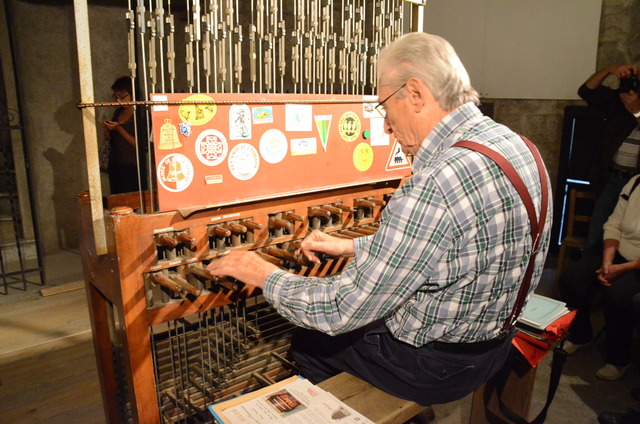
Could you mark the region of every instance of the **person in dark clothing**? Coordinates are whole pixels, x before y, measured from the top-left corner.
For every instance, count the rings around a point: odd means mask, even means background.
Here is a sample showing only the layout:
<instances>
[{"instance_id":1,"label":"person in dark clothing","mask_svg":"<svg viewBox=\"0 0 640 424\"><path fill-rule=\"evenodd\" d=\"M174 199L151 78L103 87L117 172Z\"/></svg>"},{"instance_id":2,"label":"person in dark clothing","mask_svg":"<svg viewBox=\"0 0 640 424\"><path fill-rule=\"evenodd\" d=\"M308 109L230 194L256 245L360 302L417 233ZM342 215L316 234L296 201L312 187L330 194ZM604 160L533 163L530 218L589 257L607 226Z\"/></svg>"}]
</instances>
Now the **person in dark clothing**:
<instances>
[{"instance_id":1,"label":"person in dark clothing","mask_svg":"<svg viewBox=\"0 0 640 424\"><path fill-rule=\"evenodd\" d=\"M586 249L598 248L601 244L603 231L602 227L615 208L620 191L631 178L640 171L638 164L639 159L638 150L640 146L640 129L638 125L640 118L640 101L637 90L626 90L623 83L619 89L614 89L601 85L608 76L613 75L621 81L630 81L638 75L640 68L635 65L611 65L590 76L578 90L579 96L587 102L588 106L605 114L606 118L603 139L596 157L596 161L590 171L589 179L597 198L592 215Z\"/></svg>"},{"instance_id":2,"label":"person in dark clothing","mask_svg":"<svg viewBox=\"0 0 640 424\"><path fill-rule=\"evenodd\" d=\"M136 153L136 137L134 113L134 106L129 105L117 107L111 120L102 121L105 138L109 139L110 146L108 166L108 172L111 194L123 193L137 191L140 187L138 175L138 163L144 163L143 158L145 143L139 143L139 149ZM111 85L114 101L125 103L133 101L132 90L132 83L130 77L120 77ZM142 187L145 188L144 179L145 172L141 172L143 178Z\"/></svg>"}]
</instances>

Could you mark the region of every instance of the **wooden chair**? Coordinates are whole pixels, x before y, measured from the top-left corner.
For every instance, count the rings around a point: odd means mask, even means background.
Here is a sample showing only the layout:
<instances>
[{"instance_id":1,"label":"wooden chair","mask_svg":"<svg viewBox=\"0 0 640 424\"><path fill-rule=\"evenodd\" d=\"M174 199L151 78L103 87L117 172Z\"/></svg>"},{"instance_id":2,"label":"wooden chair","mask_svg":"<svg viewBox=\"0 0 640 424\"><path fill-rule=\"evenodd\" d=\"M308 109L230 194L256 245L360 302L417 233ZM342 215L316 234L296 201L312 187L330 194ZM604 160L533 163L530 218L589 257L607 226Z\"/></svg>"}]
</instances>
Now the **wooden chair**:
<instances>
[{"instance_id":1,"label":"wooden chair","mask_svg":"<svg viewBox=\"0 0 640 424\"><path fill-rule=\"evenodd\" d=\"M556 282L566 266L566 259L571 250L575 250L584 248L587 240L586 234L591 217L595 195L590 192L571 189L570 193L568 213L566 219L566 234L561 243L559 251L556 272Z\"/></svg>"}]
</instances>

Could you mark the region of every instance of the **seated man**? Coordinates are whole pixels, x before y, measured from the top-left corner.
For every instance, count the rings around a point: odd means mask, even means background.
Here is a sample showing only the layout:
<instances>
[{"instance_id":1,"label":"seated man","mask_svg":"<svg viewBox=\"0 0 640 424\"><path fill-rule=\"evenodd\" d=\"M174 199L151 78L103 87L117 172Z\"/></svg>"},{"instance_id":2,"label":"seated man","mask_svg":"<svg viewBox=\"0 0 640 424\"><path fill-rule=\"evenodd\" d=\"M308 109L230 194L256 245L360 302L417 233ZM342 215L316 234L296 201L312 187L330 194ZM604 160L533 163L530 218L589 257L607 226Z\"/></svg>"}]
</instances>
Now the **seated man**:
<instances>
[{"instance_id":1,"label":"seated man","mask_svg":"<svg viewBox=\"0 0 640 424\"><path fill-rule=\"evenodd\" d=\"M399 38L382 52L379 59L378 92L386 132L396 137L405 154L413 155L413 177L395 192L382 214L379 229L374 235L353 239L337 238L315 230L303 241L300 253L317 262L315 252L354 257L342 273L324 278L298 276L284 271L250 251L235 251L207 265L213 275L227 275L263 289L264 296L281 314L302 328L292 341L292 355L306 377L316 383L341 372L350 373L391 394L424 405L449 402L463 397L484 383L500 369L507 356L515 332L509 320L535 244L525 204L503 169L482 153L452 145L461 140L472 140L506 157L530 194L536 216L544 216L539 251L533 264L530 292L534 290L541 274L549 242L550 204L542 211L542 192L549 188L544 167L523 139L506 127L482 115L477 107L478 93L471 87L468 74L450 44L438 36L415 32Z\"/></svg>"},{"instance_id":2,"label":"seated man","mask_svg":"<svg viewBox=\"0 0 640 424\"><path fill-rule=\"evenodd\" d=\"M638 174L627 183L620 194L615 210L604 225L603 247L599 250L586 250L580 260L568 267L559 280L561 294L568 307L579 309L569 331L568 342L565 343L565 350L570 354L590 342L593 336L591 322L591 305L596 292L604 291L605 328L607 339L607 355L605 365L595 372L597 377L608 380L616 380L624 374L631 362L631 351L634 323L631 298L640 292L640 189L636 189L640 176Z\"/></svg>"}]
</instances>

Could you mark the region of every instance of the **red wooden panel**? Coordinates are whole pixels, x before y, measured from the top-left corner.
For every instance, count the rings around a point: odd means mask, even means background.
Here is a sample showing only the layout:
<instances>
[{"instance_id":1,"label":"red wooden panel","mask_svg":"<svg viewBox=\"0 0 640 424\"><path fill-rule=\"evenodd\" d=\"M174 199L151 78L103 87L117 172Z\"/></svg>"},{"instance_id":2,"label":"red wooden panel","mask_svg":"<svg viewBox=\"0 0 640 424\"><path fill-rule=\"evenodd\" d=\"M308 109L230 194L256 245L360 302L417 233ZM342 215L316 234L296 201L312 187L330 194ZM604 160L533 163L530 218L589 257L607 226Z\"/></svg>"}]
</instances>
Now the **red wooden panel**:
<instances>
[{"instance_id":1,"label":"red wooden panel","mask_svg":"<svg viewBox=\"0 0 640 424\"><path fill-rule=\"evenodd\" d=\"M411 174L409 162L390 137L383 133L383 120L373 108L376 98L371 96L292 94L174 94L152 94L152 100L183 101L200 101L204 103L185 105L157 105L152 107L152 116L159 205L160 211L220 205L296 194L361 183L397 179Z\"/></svg>"}]
</instances>

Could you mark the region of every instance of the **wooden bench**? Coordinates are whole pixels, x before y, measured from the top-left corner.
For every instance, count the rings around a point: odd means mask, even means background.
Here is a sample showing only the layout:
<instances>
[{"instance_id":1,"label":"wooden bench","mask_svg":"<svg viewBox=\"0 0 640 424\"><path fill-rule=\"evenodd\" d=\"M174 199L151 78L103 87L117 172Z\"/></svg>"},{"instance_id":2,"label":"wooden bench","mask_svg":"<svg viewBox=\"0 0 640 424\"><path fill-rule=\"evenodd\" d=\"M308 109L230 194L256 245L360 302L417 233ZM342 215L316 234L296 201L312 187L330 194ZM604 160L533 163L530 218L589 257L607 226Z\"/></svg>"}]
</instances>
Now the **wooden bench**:
<instances>
[{"instance_id":1,"label":"wooden bench","mask_svg":"<svg viewBox=\"0 0 640 424\"><path fill-rule=\"evenodd\" d=\"M432 408L419 405L413 402L401 399L383 392L364 381L347 373L343 372L318 384L319 387L331 393L350 407L364 415L376 424L402 424L412 418L416 417L415 423L427 423L435 419L435 414ZM536 374L536 368L527 367L524 363L514 367L511 371L503 393L503 400L513 411L526 418L528 417ZM489 409L494 415L492 424L506 424L511 422L500 413L495 394L495 381L492 379L473 393L469 420L469 424L482 424L487 422L486 410ZM488 389L491 394L487 402L484 395ZM422 418L416 418L420 414Z\"/></svg>"},{"instance_id":2,"label":"wooden bench","mask_svg":"<svg viewBox=\"0 0 640 424\"><path fill-rule=\"evenodd\" d=\"M343 372L318 384L319 387L331 393L347 405L364 415L376 424L401 424L420 414L434 419L433 410L429 407L422 406L410 401L401 399L386 393L358 378Z\"/></svg>"}]
</instances>

